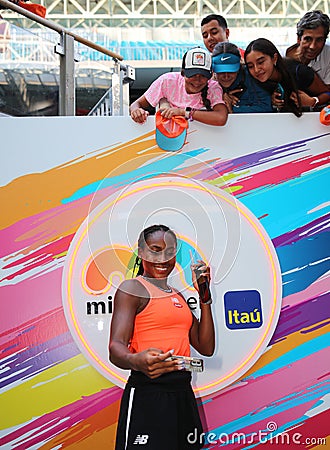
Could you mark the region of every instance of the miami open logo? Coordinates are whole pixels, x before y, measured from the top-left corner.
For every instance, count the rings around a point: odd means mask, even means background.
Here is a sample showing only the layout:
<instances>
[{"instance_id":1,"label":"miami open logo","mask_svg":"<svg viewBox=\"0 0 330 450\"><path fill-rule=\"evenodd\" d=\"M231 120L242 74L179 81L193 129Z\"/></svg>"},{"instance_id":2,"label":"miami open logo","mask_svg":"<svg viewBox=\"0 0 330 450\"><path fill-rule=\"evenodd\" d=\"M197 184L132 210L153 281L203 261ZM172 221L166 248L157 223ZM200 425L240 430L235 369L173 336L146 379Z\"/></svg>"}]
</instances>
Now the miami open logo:
<instances>
[{"instance_id":1,"label":"miami open logo","mask_svg":"<svg viewBox=\"0 0 330 450\"><path fill-rule=\"evenodd\" d=\"M125 385L129 371L119 369L111 364L108 357L108 341L116 289L123 280L134 276L134 264L137 251L137 239L141 230L152 224L165 224L174 230L178 238L177 264L168 282L182 292L193 314L199 315L198 295L191 285L190 254L194 254L196 259L202 259L210 265L212 278L211 285L213 301L212 307L216 333L216 351L212 357L204 359L205 372L193 374L193 390L203 396L214 392L230 384L241 376L255 363L265 350L274 332L280 312L282 291L280 270L276 254L270 239L258 220L246 207L225 191L205 183L187 178L174 176L160 176L134 183L113 194L92 210L77 232L69 249L63 273L62 293L64 309L69 328L82 353L96 369L111 381L121 387ZM192 356L199 356L193 350Z\"/></svg>"}]
</instances>

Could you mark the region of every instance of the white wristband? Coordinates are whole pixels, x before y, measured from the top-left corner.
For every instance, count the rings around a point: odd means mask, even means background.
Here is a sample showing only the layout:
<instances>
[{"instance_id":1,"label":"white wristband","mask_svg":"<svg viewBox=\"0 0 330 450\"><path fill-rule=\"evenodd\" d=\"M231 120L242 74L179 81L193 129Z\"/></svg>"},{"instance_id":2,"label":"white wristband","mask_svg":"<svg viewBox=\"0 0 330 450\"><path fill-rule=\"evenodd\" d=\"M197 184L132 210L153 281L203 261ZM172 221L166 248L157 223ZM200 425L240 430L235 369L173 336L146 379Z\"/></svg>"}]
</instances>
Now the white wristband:
<instances>
[{"instance_id":1,"label":"white wristband","mask_svg":"<svg viewBox=\"0 0 330 450\"><path fill-rule=\"evenodd\" d=\"M200 299L200 305L208 305L212 304L212 299L211 297L208 301L204 302L203 303Z\"/></svg>"},{"instance_id":2,"label":"white wristband","mask_svg":"<svg viewBox=\"0 0 330 450\"><path fill-rule=\"evenodd\" d=\"M318 103L319 105L319 98L317 97L313 97L313 98L315 101L314 105L312 106L313 110L317 105Z\"/></svg>"}]
</instances>

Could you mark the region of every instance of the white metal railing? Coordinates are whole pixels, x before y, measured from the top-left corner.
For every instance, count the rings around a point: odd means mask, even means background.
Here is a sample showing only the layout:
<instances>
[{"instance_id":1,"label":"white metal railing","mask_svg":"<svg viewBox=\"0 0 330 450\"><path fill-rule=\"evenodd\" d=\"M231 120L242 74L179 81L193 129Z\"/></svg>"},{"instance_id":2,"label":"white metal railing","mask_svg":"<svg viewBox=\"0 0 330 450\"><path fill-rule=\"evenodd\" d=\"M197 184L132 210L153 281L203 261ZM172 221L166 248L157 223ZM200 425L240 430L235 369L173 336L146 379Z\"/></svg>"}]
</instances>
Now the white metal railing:
<instances>
[{"instance_id":1,"label":"white metal railing","mask_svg":"<svg viewBox=\"0 0 330 450\"><path fill-rule=\"evenodd\" d=\"M0 61L11 62L20 62L22 63L35 61L39 63L58 63L58 58L54 51L54 43L40 39L37 43L36 40L31 38L22 39L21 36L19 39L5 38L0 40Z\"/></svg>"},{"instance_id":2,"label":"white metal railing","mask_svg":"<svg viewBox=\"0 0 330 450\"><path fill-rule=\"evenodd\" d=\"M113 48L115 52L121 54L124 60L129 61L164 61L175 60L180 61L184 53L191 48L198 45L203 46L202 40L193 40L189 42L171 42L157 41L151 42L115 41L104 36L101 38L100 36L95 39L103 48ZM34 30L34 34L39 38L38 46L36 46L34 40L21 34L16 33L15 37L0 39L0 59L28 61L32 59L42 63L57 61L57 57L53 50L54 43L50 42L53 37L48 33L41 33L42 30ZM80 44L78 42L79 61L92 61L101 63L109 60L109 55ZM290 39L288 35L276 35L272 36L272 40L280 51L284 50L293 42L295 38ZM240 41L233 39L232 42L244 49L250 40Z\"/></svg>"},{"instance_id":3,"label":"white metal railing","mask_svg":"<svg viewBox=\"0 0 330 450\"><path fill-rule=\"evenodd\" d=\"M110 88L102 97L99 101L92 109L89 113L88 115L93 116L109 116L113 115L112 112L112 89Z\"/></svg>"},{"instance_id":4,"label":"white metal railing","mask_svg":"<svg viewBox=\"0 0 330 450\"><path fill-rule=\"evenodd\" d=\"M40 39L37 46L34 39L19 37L14 40L9 38L0 40L0 60L20 61L23 62L35 60L42 63L57 62L57 57L54 51L54 43ZM203 45L199 42L193 42L188 44L160 46L134 46L126 47L118 45L117 50L124 55L126 60L154 61L181 60L185 52L191 48L198 45ZM79 61L94 61L103 62L109 60L109 56L92 49L84 49L80 45L79 52Z\"/></svg>"}]
</instances>

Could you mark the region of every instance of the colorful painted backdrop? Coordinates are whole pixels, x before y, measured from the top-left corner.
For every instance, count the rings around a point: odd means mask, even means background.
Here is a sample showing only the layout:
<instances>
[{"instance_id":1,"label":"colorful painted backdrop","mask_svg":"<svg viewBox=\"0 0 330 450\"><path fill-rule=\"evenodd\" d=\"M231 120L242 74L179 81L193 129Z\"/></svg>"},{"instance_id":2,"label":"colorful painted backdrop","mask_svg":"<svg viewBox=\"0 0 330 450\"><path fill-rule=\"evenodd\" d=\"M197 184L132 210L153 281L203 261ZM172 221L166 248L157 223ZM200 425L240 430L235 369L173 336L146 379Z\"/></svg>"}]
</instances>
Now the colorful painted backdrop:
<instances>
[{"instance_id":1,"label":"colorful painted backdrop","mask_svg":"<svg viewBox=\"0 0 330 450\"><path fill-rule=\"evenodd\" d=\"M207 182L236 196L260 221L272 240L281 265L283 288L283 302L279 322L267 351L244 377L223 390L199 399L200 409L208 434L208 448L281 448L285 445L303 448L325 448L329 444L329 267L329 209L329 176L330 130L319 123L318 113L309 113L298 119L288 114L231 116L226 127L220 128L191 123L187 145L178 153L165 153L155 145L152 117L145 126L136 125L128 118L4 118L0 119L1 155L0 194L1 198L0 233L1 268L0 363L1 384L0 399L0 447L6 449L113 449L121 391L96 371L81 354L71 336L64 316L61 297L62 270L68 248L76 231L91 209L112 193L137 179L146 179L163 174L176 174Z\"/></svg>"}]
</instances>

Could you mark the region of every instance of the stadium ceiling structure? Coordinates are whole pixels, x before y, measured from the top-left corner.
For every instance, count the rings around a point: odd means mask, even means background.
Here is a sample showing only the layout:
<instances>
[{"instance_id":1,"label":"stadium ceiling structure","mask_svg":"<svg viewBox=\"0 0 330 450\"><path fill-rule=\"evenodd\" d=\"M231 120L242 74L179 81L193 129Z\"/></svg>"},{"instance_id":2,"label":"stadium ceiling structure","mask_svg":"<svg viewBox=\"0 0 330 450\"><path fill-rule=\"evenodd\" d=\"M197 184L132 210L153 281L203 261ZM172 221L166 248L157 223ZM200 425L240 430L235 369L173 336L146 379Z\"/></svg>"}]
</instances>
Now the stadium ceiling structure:
<instances>
[{"instance_id":1,"label":"stadium ceiling structure","mask_svg":"<svg viewBox=\"0 0 330 450\"><path fill-rule=\"evenodd\" d=\"M47 9L47 18L68 28L115 27L144 27L148 28L163 27L183 28L188 27L199 27L201 18L212 13L222 14L228 21L230 27L289 27L294 26L301 16L306 12L310 10L320 9L325 13L329 14L329 0L33 0L34 2L43 4ZM35 25L7 10L3 16L15 21L19 25L28 28Z\"/></svg>"}]
</instances>

